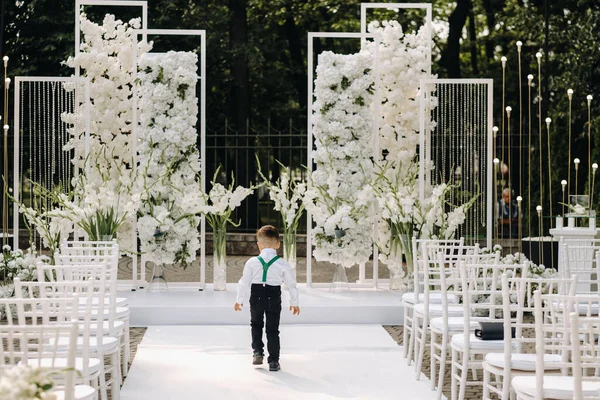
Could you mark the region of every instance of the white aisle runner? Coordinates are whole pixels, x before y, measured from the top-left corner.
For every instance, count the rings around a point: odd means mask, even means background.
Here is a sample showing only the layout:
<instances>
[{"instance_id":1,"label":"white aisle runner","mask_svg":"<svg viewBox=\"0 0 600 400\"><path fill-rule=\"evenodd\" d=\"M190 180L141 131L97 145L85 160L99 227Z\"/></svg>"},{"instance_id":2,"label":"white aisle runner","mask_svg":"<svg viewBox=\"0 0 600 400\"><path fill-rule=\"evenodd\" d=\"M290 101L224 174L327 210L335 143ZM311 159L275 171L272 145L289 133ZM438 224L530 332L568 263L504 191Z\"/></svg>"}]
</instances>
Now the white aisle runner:
<instances>
[{"instance_id":1,"label":"white aisle runner","mask_svg":"<svg viewBox=\"0 0 600 400\"><path fill-rule=\"evenodd\" d=\"M402 354L402 350L380 325L288 325L281 327L281 371L269 373L267 362L261 366L251 366L250 327L238 326L171 326L149 327L136 355L121 392L121 400L157 400L238 399L249 400L292 399L296 400L347 399L394 399L427 400L435 397L426 380L415 381L413 368L407 366Z\"/></svg>"}]
</instances>

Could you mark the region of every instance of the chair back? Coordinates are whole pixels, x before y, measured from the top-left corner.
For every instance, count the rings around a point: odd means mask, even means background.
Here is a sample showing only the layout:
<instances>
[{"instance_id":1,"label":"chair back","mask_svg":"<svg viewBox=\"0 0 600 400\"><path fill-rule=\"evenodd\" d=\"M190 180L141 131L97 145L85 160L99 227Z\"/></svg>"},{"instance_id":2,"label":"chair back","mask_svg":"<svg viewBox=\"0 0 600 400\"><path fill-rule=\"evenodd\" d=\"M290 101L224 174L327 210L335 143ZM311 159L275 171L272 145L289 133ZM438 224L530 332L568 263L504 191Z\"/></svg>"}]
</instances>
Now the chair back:
<instances>
[{"instance_id":1,"label":"chair back","mask_svg":"<svg viewBox=\"0 0 600 400\"><path fill-rule=\"evenodd\" d=\"M414 271L413 270L414 284L414 293L415 299L418 299L420 294L424 292L424 283L423 279L424 275L424 271L427 265L430 261L435 262L437 257L434 255L430 258L427 248L429 244L433 245L453 247L457 248L464 246L464 237L457 240L418 239L414 236L412 239L413 259Z\"/></svg>"},{"instance_id":2,"label":"chair back","mask_svg":"<svg viewBox=\"0 0 600 400\"><path fill-rule=\"evenodd\" d=\"M587 393L583 391L583 387L586 382L596 382L600 381L600 349L598 341L600 337L600 318L596 316L592 317L585 316L581 317L578 312L572 312L570 316L572 356L572 371L574 382L574 400L579 400L598 399L600 396L600 390L596 390L594 394Z\"/></svg>"},{"instance_id":3,"label":"chair back","mask_svg":"<svg viewBox=\"0 0 600 400\"><path fill-rule=\"evenodd\" d=\"M73 400L75 383L75 364L77 345L78 325L77 321L72 321L68 324L37 325L0 325L0 377L7 372L8 367L17 369L16 373L27 374L33 373L29 369L40 370L46 376L52 375L53 380L57 385L52 390L60 389L64 394L64 400ZM63 345L62 338L67 338L68 347ZM57 374L60 379L56 379ZM58 382L62 383L59 387Z\"/></svg>"},{"instance_id":4,"label":"chair back","mask_svg":"<svg viewBox=\"0 0 600 400\"><path fill-rule=\"evenodd\" d=\"M578 276L578 285L577 292L582 294L597 293L600 288L600 254L598 254L599 246L587 240L584 242L581 240L563 240L562 245L562 255L563 259L558 272L564 277L569 277L575 274Z\"/></svg>"}]
</instances>

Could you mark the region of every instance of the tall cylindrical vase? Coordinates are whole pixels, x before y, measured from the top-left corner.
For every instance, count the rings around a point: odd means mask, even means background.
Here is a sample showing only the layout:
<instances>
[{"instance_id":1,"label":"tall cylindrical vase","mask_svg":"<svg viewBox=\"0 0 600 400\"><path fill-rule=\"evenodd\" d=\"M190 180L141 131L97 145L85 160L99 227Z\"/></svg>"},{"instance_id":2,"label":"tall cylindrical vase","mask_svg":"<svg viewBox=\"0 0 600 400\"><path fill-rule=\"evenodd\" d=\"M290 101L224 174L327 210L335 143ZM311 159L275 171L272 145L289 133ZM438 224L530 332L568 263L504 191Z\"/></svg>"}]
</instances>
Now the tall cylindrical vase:
<instances>
[{"instance_id":1,"label":"tall cylindrical vase","mask_svg":"<svg viewBox=\"0 0 600 400\"><path fill-rule=\"evenodd\" d=\"M285 261L289 264L294 272L294 276L296 275L296 271L297 263L296 229L290 229L284 230L283 245L284 247L283 252Z\"/></svg>"},{"instance_id":2,"label":"tall cylindrical vase","mask_svg":"<svg viewBox=\"0 0 600 400\"><path fill-rule=\"evenodd\" d=\"M226 266L227 268L226 259L226 225L218 226L213 227L213 243L214 247L213 252L213 285L214 291L226 291Z\"/></svg>"},{"instance_id":3,"label":"tall cylindrical vase","mask_svg":"<svg viewBox=\"0 0 600 400\"><path fill-rule=\"evenodd\" d=\"M407 289L410 291L414 290L414 258L412 244L412 239L411 235L407 234L399 234L399 240L406 263L406 267L405 269L406 273L407 285Z\"/></svg>"}]
</instances>

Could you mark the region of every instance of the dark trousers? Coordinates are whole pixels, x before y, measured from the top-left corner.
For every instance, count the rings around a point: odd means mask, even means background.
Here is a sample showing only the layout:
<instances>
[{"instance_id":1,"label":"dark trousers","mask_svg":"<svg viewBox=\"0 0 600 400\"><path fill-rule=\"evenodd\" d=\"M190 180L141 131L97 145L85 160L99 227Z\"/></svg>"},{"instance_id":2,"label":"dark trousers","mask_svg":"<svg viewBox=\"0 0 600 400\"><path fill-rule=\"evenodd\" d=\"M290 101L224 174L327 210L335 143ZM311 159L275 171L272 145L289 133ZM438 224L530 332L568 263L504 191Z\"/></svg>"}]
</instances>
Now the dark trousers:
<instances>
[{"instance_id":1,"label":"dark trousers","mask_svg":"<svg viewBox=\"0 0 600 400\"><path fill-rule=\"evenodd\" d=\"M280 351L279 326L281 310L281 290L280 286L273 286L258 284L253 284L251 288L250 305L251 320L252 346L254 352L263 354L264 344L262 339L263 335L263 316L266 316L266 325L267 347L269 355L268 361L279 361Z\"/></svg>"}]
</instances>

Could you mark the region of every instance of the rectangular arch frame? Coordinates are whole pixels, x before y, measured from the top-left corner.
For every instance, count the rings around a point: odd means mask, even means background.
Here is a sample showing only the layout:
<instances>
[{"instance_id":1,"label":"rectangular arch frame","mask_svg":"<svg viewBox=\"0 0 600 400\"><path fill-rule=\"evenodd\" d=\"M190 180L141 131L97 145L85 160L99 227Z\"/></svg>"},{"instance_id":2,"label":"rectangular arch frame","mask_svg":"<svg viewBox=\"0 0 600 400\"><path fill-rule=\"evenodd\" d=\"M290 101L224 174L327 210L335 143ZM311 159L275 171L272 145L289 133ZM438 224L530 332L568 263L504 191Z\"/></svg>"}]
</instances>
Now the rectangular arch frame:
<instances>
[{"instance_id":1,"label":"rectangular arch frame","mask_svg":"<svg viewBox=\"0 0 600 400\"><path fill-rule=\"evenodd\" d=\"M15 79L13 126L14 140L13 144L14 148L13 165L13 195L16 201L13 206L13 231L14 249L18 248L19 228L19 208L17 202L20 202L20 181L21 177L19 172L20 160L20 134L22 122L20 118L21 110L21 85L25 82L55 82L64 83L71 82L83 85L84 89L83 98L79 101L84 104L85 124L85 133L84 146L86 154L89 150L90 120L90 82L88 78L74 77L41 77L17 76Z\"/></svg>"},{"instance_id":2,"label":"rectangular arch frame","mask_svg":"<svg viewBox=\"0 0 600 400\"><path fill-rule=\"evenodd\" d=\"M140 35L145 39L149 36L195 36L199 37L200 49L199 59L200 63L200 135L201 142L200 150L201 168L201 187L202 191L206 191L206 168L205 164L206 154L206 30L179 30L157 29L140 29L134 31L135 36ZM206 252L205 248L206 240L206 221L204 215L201 218L201 236L200 277L199 290L204 290L206 283ZM137 165L137 152L135 146L137 139L138 112L137 107L137 87L134 86L133 95L134 102L133 117L133 127L132 132L134 145L133 149L135 160L135 165ZM145 285L145 264L147 260L142 256L140 272L141 275L139 280L137 279L138 273L137 268L132 268L134 285ZM134 59L135 57L133 76L135 81L137 75L137 67L138 61L137 48L134 48ZM195 283L179 283L169 285L172 287L195 287L199 285Z\"/></svg>"},{"instance_id":3,"label":"rectangular arch frame","mask_svg":"<svg viewBox=\"0 0 600 400\"><path fill-rule=\"evenodd\" d=\"M484 165L486 168L486 215L485 219L486 225L486 244L488 248L492 248L492 233L494 224L493 217L493 208L494 204L493 193L493 169L492 165L493 151L493 79L421 79L420 106L420 122L419 171L420 199L424 199L425 182L430 180L430 174L425 174L425 163L432 160L430 143L432 143L431 132L425 125L425 118L430 116L431 111L426 106L426 100L430 93L436 89L436 85L440 84L453 85L486 85L487 108L486 127L486 147L487 154L485 160L480 161L478 165Z\"/></svg>"},{"instance_id":4,"label":"rectangular arch frame","mask_svg":"<svg viewBox=\"0 0 600 400\"><path fill-rule=\"evenodd\" d=\"M308 32L308 61L307 65L308 89L307 114L307 167L312 170L313 162L312 153L314 139L312 129L312 110L314 90L314 39L329 38L354 39L359 39L363 41L368 38L373 38L377 43L378 39L373 35L356 32ZM329 283L312 283L312 215L307 212L307 253L306 257L307 279L306 283L307 287L329 287ZM356 283L350 284L353 287L377 287L378 281L378 272L377 247L374 245L373 270L373 280L369 283L366 278L366 264L359 264L359 278ZM377 63L374 64L374 71L376 84L375 91L375 113L379 115L379 106L381 102L379 96L379 69ZM373 127L374 147L374 157L379 151L379 128L378 119L375 119L375 123Z\"/></svg>"}]
</instances>

